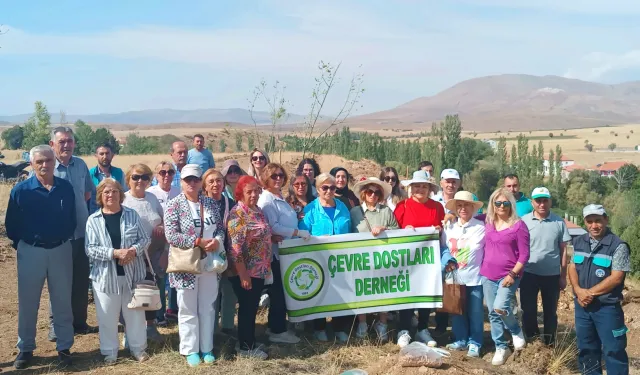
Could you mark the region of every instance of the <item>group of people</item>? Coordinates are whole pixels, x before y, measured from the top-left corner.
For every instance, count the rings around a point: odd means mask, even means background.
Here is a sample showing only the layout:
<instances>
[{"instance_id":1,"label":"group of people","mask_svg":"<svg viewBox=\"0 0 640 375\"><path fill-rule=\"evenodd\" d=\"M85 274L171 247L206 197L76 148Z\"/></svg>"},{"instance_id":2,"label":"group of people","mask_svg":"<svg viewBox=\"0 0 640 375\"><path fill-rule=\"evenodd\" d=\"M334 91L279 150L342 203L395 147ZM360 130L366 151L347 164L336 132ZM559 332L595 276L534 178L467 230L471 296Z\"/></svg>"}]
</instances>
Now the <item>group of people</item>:
<instances>
[{"instance_id":1,"label":"group of people","mask_svg":"<svg viewBox=\"0 0 640 375\"><path fill-rule=\"evenodd\" d=\"M62 126L53 130L50 145L35 146L29 153L34 175L13 188L6 216L7 233L18 252L19 340L15 368L27 368L33 357L38 306L45 278L50 292L52 328L48 337L55 340L61 363L69 366L74 335L97 331L87 325L87 293L89 278L95 301L101 352L107 365L116 363L119 348L118 323L124 324L125 338L123 344L137 361L147 361L147 340L162 340L156 327L177 320L180 341L179 350L191 367L214 362L214 332L233 333L237 306L237 354L263 360L269 356L255 337L256 316L263 294L269 295L268 336L270 343L297 344L301 339L289 328L279 261L279 243L286 239L364 232L378 237L386 230L435 227L441 232L441 274L465 286L467 305L463 314L451 316L452 342L446 346L451 350L466 350L469 357L479 357L483 346L484 304L488 307L491 335L496 348L492 363L501 366L511 352L505 330L509 330L515 351L524 348L528 340L540 335L546 344L553 344L557 327L557 301L569 278L576 298L576 328L582 373L601 373L600 358L603 353L609 374L628 373L624 319L620 304L625 275L629 270L629 247L607 229L607 216L603 206L589 205L583 211L588 234L573 239L573 262L569 264L566 245L571 239L563 220L551 212L551 193L544 187L535 188L529 201L520 191L517 175L506 175L502 186L491 195L485 214L476 196L462 188L460 174L454 169L444 169L437 184L432 164L424 161L411 179L402 181L394 167L384 167L378 176L364 177L356 181L346 169L338 166L323 174L314 158L303 159L291 177L281 164L271 162L267 153L256 148L249 154L249 168L244 172L237 160L226 160L218 171L201 135L195 135L191 151L183 141L174 142L170 151L171 161L162 161L152 169L144 164L134 164L125 172L111 165L114 153L107 143L96 148L97 167L89 170L83 160L72 155L75 147L73 130ZM330 322L336 342L347 343L351 335L364 339L370 332L382 340L389 340L389 320L397 319L397 344L403 348L414 339L435 347L436 342L428 328L430 309L377 313L371 328L366 315L334 317ZM203 256L221 252L229 260L226 272L166 272L171 253L194 248L201 249ZM136 284L144 280L154 281L161 291L162 309L147 311L128 307ZM315 340L329 341L326 318L312 321ZM436 313L435 338L446 334L450 320L448 314ZM542 292L544 329L541 335L537 321L537 297ZM522 327L514 310L518 287L522 314Z\"/></svg>"}]
</instances>

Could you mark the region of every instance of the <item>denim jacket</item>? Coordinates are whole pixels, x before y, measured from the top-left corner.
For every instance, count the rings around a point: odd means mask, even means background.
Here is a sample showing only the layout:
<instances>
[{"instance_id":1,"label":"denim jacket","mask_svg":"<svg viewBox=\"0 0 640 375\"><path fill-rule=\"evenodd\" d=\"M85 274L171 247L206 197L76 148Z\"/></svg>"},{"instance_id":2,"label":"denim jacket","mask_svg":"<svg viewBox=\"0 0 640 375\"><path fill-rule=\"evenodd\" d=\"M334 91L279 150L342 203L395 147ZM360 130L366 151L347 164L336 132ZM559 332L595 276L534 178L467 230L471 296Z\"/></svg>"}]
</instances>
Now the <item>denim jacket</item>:
<instances>
[{"instance_id":1,"label":"denim jacket","mask_svg":"<svg viewBox=\"0 0 640 375\"><path fill-rule=\"evenodd\" d=\"M344 234L350 233L351 229L351 221L349 209L335 197L336 211L333 220L327 215L318 198L308 204L304 210L304 219L300 223L300 229L308 230L313 236Z\"/></svg>"}]
</instances>

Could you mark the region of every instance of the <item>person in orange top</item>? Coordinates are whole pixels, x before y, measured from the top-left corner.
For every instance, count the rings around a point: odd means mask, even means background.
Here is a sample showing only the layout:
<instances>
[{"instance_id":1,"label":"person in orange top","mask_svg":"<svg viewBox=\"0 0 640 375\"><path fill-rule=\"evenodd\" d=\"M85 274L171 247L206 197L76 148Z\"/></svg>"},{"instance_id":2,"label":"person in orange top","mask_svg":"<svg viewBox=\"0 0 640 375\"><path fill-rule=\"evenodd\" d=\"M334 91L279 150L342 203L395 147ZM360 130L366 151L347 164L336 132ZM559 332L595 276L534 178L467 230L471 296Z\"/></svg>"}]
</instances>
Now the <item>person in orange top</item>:
<instances>
[{"instance_id":1,"label":"person in orange top","mask_svg":"<svg viewBox=\"0 0 640 375\"><path fill-rule=\"evenodd\" d=\"M398 203L394 212L397 221L401 229L410 229L422 227L436 227L440 230L445 214L443 206L439 203L429 198L431 191L437 187L435 182L425 171L419 170L414 173L411 180L402 181L403 185L410 188L409 198ZM411 340L410 332L412 317L414 313L414 309L400 310L399 325L399 332L397 338L397 344L401 347L408 345ZM436 342L431 336L427 328L430 313L432 309L418 309L418 331L416 335L416 339L430 346L435 346ZM449 272L457 267L456 262L446 247L441 247L441 262L443 271Z\"/></svg>"}]
</instances>

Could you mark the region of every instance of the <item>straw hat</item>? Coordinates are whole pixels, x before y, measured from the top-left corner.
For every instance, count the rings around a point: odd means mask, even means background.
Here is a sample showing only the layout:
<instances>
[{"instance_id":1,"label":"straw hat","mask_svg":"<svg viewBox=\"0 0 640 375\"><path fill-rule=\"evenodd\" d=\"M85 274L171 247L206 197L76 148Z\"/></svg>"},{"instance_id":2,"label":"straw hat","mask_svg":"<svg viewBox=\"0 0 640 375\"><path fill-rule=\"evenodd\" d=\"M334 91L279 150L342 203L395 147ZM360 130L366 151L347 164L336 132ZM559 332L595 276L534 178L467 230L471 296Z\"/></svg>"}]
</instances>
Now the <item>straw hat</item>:
<instances>
[{"instance_id":1,"label":"straw hat","mask_svg":"<svg viewBox=\"0 0 640 375\"><path fill-rule=\"evenodd\" d=\"M382 199L386 200L392 191L392 187L388 184L375 177L371 177L367 178L364 178L354 185L353 190L357 197L360 193L363 187L372 184L379 186L383 192L384 198Z\"/></svg>"},{"instance_id":2,"label":"straw hat","mask_svg":"<svg viewBox=\"0 0 640 375\"><path fill-rule=\"evenodd\" d=\"M405 180L401 181L401 184L406 187L416 183L428 183L434 186L439 187L436 183L434 178L430 177L428 173L427 172L422 170L418 170L413 173L412 179L408 180Z\"/></svg>"},{"instance_id":3,"label":"straw hat","mask_svg":"<svg viewBox=\"0 0 640 375\"><path fill-rule=\"evenodd\" d=\"M458 191L455 195L453 199L450 200L446 203L445 208L453 212L456 212L456 205L458 201L462 201L472 203L474 206L474 212L478 211L483 205L483 202L478 201L471 192L465 191Z\"/></svg>"}]
</instances>

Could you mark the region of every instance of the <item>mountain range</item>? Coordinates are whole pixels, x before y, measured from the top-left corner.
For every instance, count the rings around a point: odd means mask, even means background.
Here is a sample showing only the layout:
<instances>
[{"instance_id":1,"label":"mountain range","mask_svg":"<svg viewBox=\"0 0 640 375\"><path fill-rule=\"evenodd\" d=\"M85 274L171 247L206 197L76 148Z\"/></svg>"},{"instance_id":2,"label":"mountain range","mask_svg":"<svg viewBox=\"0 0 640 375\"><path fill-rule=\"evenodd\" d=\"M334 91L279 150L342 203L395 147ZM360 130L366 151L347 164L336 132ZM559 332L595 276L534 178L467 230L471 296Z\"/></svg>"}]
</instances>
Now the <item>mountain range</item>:
<instances>
[{"instance_id":1,"label":"mountain range","mask_svg":"<svg viewBox=\"0 0 640 375\"><path fill-rule=\"evenodd\" d=\"M609 124L640 123L640 81L612 84L595 83L555 76L539 76L506 74L471 79L459 83L433 96L419 98L389 110L359 116L349 119L353 123L366 123L387 126L392 125L404 127L441 120L448 114L459 114L465 130L484 131L503 129L523 130L577 128L599 126Z\"/></svg>"},{"instance_id":2,"label":"mountain range","mask_svg":"<svg viewBox=\"0 0 640 375\"><path fill-rule=\"evenodd\" d=\"M465 131L492 131L501 129L522 130L580 128L615 124L640 123L640 81L612 84L596 83L554 76L537 76L517 74L506 74L469 79L431 96L418 98L392 109L353 117L349 119L348 124L370 129L389 128L421 128L435 121L440 121L448 114L459 114ZM135 111L112 114L80 115L67 115L67 121L71 123L78 119L94 124L117 124L140 125L206 123L223 122L253 124L248 109L233 108L229 109L206 109L188 110L158 109ZM26 121L30 114L0 117L0 122L19 123ZM269 112L253 112L258 124L270 124ZM288 117L287 123L297 123L303 120L303 116L293 114Z\"/></svg>"},{"instance_id":3,"label":"mountain range","mask_svg":"<svg viewBox=\"0 0 640 375\"><path fill-rule=\"evenodd\" d=\"M250 112L246 109L232 108L230 109L201 109L191 110L157 109L124 112L120 113L108 114L79 115L67 114L66 117L67 122L72 123L79 119L91 124L117 124L140 125L152 125L182 123L204 123L223 122L253 124ZM21 114L10 116L0 116L0 123L5 122L16 124L24 123L32 114ZM270 113L261 111L254 111L253 116L257 124L271 124ZM290 123L302 121L305 117L291 113L286 121ZM52 120L54 122L58 121L54 113Z\"/></svg>"}]
</instances>

